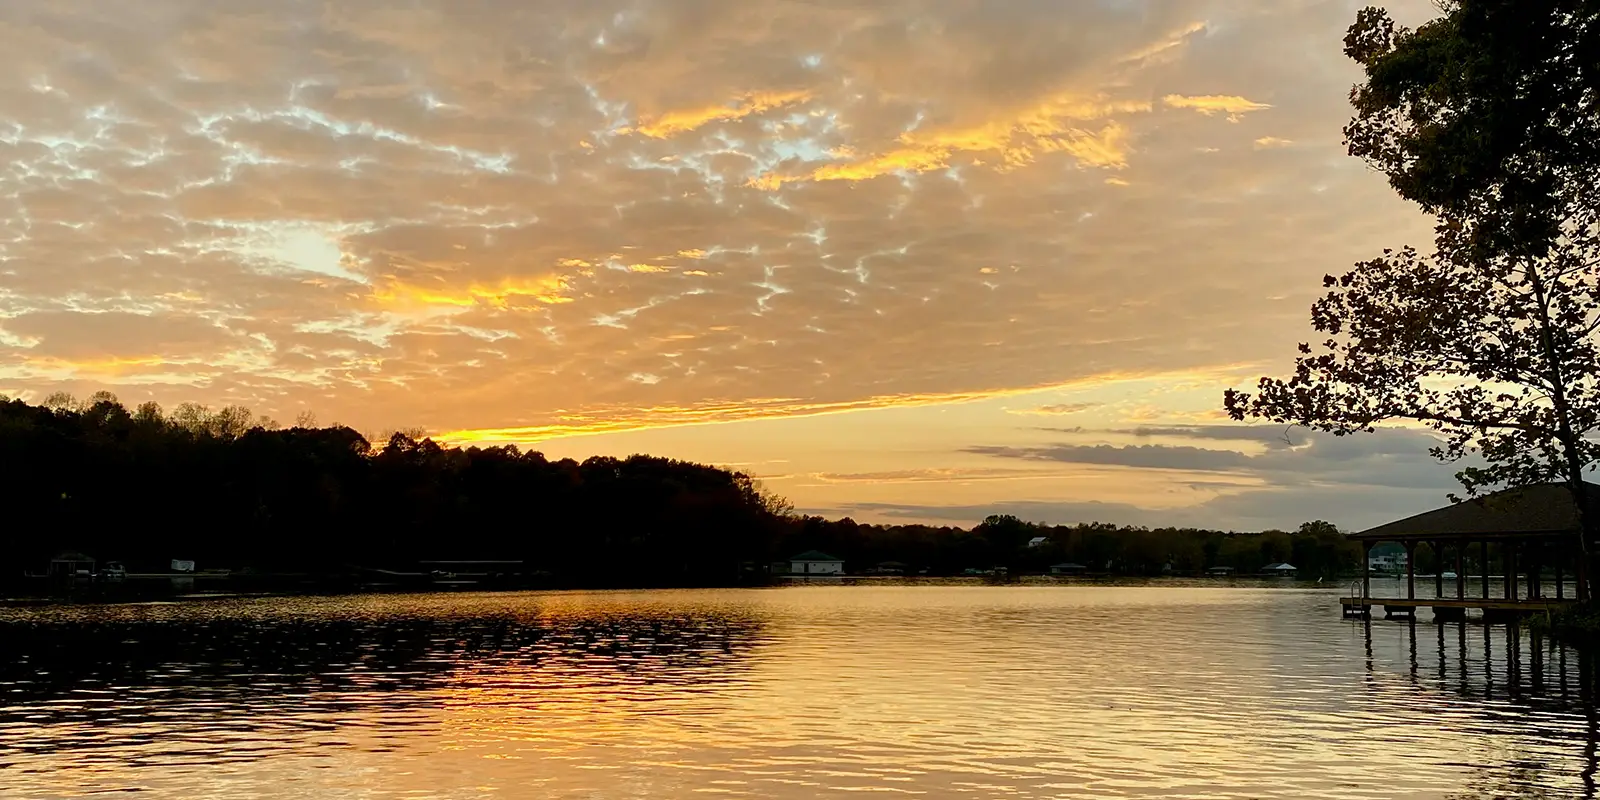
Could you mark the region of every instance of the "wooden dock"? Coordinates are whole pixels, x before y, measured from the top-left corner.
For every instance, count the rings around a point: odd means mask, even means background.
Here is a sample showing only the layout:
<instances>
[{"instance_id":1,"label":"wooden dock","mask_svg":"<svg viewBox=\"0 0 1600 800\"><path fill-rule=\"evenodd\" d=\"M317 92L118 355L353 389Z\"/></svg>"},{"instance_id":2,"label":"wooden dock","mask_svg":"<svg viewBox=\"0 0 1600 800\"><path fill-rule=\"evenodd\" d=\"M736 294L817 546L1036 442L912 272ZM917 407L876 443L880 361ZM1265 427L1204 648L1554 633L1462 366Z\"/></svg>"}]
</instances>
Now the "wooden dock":
<instances>
[{"instance_id":1,"label":"wooden dock","mask_svg":"<svg viewBox=\"0 0 1600 800\"><path fill-rule=\"evenodd\" d=\"M1386 617L1413 616L1418 608L1431 608L1437 619L1463 619L1468 609L1478 609L1488 618L1514 617L1555 611L1577 603L1576 599L1559 599L1542 597L1514 599L1492 598L1390 598L1348 596L1340 598L1343 614L1347 617L1368 617L1374 607L1382 607Z\"/></svg>"}]
</instances>

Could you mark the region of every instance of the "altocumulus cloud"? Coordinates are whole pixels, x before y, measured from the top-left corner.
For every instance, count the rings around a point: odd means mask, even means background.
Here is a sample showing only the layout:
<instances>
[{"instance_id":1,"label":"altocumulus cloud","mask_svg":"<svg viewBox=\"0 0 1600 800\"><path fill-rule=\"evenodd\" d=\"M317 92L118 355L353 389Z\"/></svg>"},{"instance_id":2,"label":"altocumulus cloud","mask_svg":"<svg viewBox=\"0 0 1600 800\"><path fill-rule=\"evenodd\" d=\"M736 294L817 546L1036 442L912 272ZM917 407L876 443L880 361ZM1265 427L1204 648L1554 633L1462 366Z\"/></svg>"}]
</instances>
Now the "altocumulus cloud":
<instances>
[{"instance_id":1,"label":"altocumulus cloud","mask_svg":"<svg viewBox=\"0 0 1600 800\"><path fill-rule=\"evenodd\" d=\"M1131 434L1139 438L1195 439L1234 444L1203 447L1185 444L1159 444L1059 443L1035 446L972 446L965 451L973 454L1031 461L1109 466L1205 473L1224 472L1247 476L1264 485L1307 487L1316 484L1393 487L1440 490L1452 487L1448 473L1427 453L1438 441L1426 431L1391 427L1368 434L1344 436L1271 426L1214 426L1177 426L1098 431L1080 429L1069 432L1079 436L1123 438Z\"/></svg>"},{"instance_id":2,"label":"altocumulus cloud","mask_svg":"<svg viewBox=\"0 0 1600 800\"><path fill-rule=\"evenodd\" d=\"M12 0L0 10L0 389L15 393L110 387L167 400L244 401L283 419L304 405L356 425L401 422L441 430L495 428L500 439L980 396L1104 375L1179 370L1265 358L1301 324L1309 279L1410 231L1380 183L1337 156L1344 92L1353 77L1338 51L1347 4L1201 2L951 4L718 0L690 3L453 1L365 2L147 0L125 15L88 0ZM1160 452L1055 451L1016 455L1151 461Z\"/></svg>"},{"instance_id":3,"label":"altocumulus cloud","mask_svg":"<svg viewBox=\"0 0 1600 800\"><path fill-rule=\"evenodd\" d=\"M857 502L823 510L833 513L971 524L992 513L1011 513L1027 519L1055 523L1100 521L1140 525L1184 525L1249 530L1294 525L1310 519L1328 519L1356 530L1444 503L1446 493L1460 488L1426 452L1437 441L1425 430L1390 428L1366 435L1338 436L1276 426L1220 425L1173 425L1117 429L1052 429L1056 441L1037 445L976 445L962 452L994 459L993 463L1052 465L1067 472L1040 472L1039 476L1070 484L1075 481L1099 482L1154 470L1170 475L1152 504L1074 499L1013 499L990 504L952 504ZM973 467L972 474L1008 475L1004 467Z\"/></svg>"}]
</instances>

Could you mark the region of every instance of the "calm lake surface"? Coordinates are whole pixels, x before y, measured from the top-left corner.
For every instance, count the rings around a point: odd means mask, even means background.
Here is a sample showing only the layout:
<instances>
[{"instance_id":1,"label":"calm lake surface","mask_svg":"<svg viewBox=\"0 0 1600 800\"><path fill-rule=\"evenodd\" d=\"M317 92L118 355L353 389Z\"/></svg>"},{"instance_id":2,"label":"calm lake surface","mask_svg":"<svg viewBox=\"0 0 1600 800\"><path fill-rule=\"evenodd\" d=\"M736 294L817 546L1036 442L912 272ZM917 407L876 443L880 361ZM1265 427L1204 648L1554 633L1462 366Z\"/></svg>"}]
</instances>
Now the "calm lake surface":
<instances>
[{"instance_id":1,"label":"calm lake surface","mask_svg":"<svg viewBox=\"0 0 1600 800\"><path fill-rule=\"evenodd\" d=\"M680 798L698 795L770 798L854 798L870 792L930 797L1408 798L1593 797L1597 722L1591 700L1592 666L1572 653L1499 626L1340 620L1337 590L1158 586L835 586L733 591L403 595L223 600L158 605L0 609L0 798L65 798L129 791L146 798Z\"/></svg>"}]
</instances>

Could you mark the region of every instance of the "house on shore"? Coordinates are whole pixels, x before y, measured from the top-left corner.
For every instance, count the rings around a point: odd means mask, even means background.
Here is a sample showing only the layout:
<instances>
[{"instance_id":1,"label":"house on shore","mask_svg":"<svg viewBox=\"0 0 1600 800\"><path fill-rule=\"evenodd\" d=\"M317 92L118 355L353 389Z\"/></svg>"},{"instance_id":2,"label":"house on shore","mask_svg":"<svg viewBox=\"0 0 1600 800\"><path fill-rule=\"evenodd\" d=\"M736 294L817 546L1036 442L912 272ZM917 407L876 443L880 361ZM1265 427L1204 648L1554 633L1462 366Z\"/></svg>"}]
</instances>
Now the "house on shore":
<instances>
[{"instance_id":1,"label":"house on shore","mask_svg":"<svg viewBox=\"0 0 1600 800\"><path fill-rule=\"evenodd\" d=\"M1266 565L1262 569L1262 575L1269 577L1281 577L1292 578L1297 576L1298 570L1292 564L1284 563L1274 563Z\"/></svg>"},{"instance_id":2,"label":"house on shore","mask_svg":"<svg viewBox=\"0 0 1600 800\"><path fill-rule=\"evenodd\" d=\"M790 574L807 575L842 575L844 571L844 561L817 550L810 550L791 557L789 561L789 570Z\"/></svg>"},{"instance_id":3,"label":"house on shore","mask_svg":"<svg viewBox=\"0 0 1600 800\"><path fill-rule=\"evenodd\" d=\"M96 562L94 558L77 551L67 551L58 554L50 560L47 573L50 577L60 580L91 580L95 572Z\"/></svg>"},{"instance_id":4,"label":"house on shore","mask_svg":"<svg viewBox=\"0 0 1600 800\"><path fill-rule=\"evenodd\" d=\"M1210 577L1232 577L1234 573L1234 568L1226 566L1216 566L1207 570L1206 574Z\"/></svg>"},{"instance_id":5,"label":"house on shore","mask_svg":"<svg viewBox=\"0 0 1600 800\"><path fill-rule=\"evenodd\" d=\"M1087 566L1080 564L1068 562L1051 565L1049 568L1050 575L1080 575L1087 572Z\"/></svg>"},{"instance_id":6,"label":"house on shore","mask_svg":"<svg viewBox=\"0 0 1600 800\"><path fill-rule=\"evenodd\" d=\"M1367 555L1367 568L1371 573L1394 575L1401 575L1406 573L1409 567L1409 554L1403 545L1397 542L1382 542L1370 548Z\"/></svg>"}]
</instances>

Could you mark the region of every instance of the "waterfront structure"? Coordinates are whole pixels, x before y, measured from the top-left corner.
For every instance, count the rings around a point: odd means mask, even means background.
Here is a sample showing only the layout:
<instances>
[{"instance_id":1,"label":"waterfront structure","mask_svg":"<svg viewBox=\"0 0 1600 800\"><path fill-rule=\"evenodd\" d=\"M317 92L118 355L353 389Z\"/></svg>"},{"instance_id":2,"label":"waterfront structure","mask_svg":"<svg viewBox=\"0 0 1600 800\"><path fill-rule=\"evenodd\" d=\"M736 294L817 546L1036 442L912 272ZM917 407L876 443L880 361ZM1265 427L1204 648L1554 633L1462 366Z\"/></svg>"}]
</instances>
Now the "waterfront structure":
<instances>
[{"instance_id":1,"label":"waterfront structure","mask_svg":"<svg viewBox=\"0 0 1600 800\"><path fill-rule=\"evenodd\" d=\"M844 561L817 550L810 550L792 557L789 561L789 570L791 574L812 575L841 575L844 571Z\"/></svg>"},{"instance_id":2,"label":"waterfront structure","mask_svg":"<svg viewBox=\"0 0 1600 800\"><path fill-rule=\"evenodd\" d=\"M1364 616L1380 605L1387 615L1411 616L1418 607L1431 607L1436 619L1461 618L1468 609L1481 609L1486 616L1508 616L1548 610L1586 599L1589 595L1589 578L1579 544L1579 520L1571 493L1564 484L1549 483L1511 489L1451 505L1350 535L1362 545L1364 570L1359 588L1340 600L1345 616ZM1405 597L1374 597L1371 590L1372 548L1388 541L1404 546ZM1437 562L1433 598L1418 598L1416 591L1415 557L1417 545L1428 544ZM1586 513L1600 513L1600 487L1586 483ZM1476 559L1478 590L1470 597L1467 587L1469 557ZM1445 566L1453 566L1454 587L1445 587ZM1574 579L1572 591L1567 590L1568 577ZM1502 583L1497 592L1492 585L1496 578Z\"/></svg>"},{"instance_id":3,"label":"waterfront structure","mask_svg":"<svg viewBox=\"0 0 1600 800\"><path fill-rule=\"evenodd\" d=\"M59 554L50 560L47 573L50 577L60 580L90 580L95 572L96 563L95 559L80 552L68 551Z\"/></svg>"}]
</instances>

